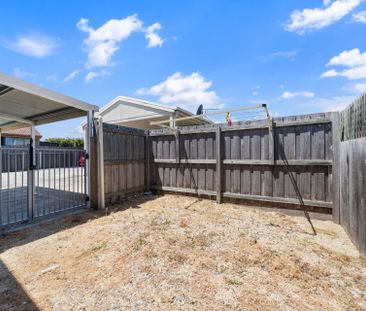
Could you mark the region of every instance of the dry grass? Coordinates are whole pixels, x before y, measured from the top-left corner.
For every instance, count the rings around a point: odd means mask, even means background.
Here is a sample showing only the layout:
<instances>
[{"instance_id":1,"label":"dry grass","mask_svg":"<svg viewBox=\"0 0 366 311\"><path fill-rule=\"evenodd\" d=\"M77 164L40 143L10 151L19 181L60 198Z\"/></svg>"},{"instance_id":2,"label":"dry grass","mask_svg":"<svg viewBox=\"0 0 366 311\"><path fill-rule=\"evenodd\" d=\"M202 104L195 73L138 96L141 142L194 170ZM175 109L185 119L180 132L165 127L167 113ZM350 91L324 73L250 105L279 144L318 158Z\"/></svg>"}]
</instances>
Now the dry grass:
<instances>
[{"instance_id":1,"label":"dry grass","mask_svg":"<svg viewBox=\"0 0 366 311\"><path fill-rule=\"evenodd\" d=\"M217 205L211 201L181 196L167 195L144 202L143 198L129 200L103 217L100 213L88 213L34 226L28 229L0 238L0 259L3 263L0 267L0 310L29 310L33 309L50 310L218 310L224 309L241 310L366 310L366 260L361 258L341 227L329 221L313 220L318 236L313 236L309 225L304 217L297 217L230 204ZM40 272L53 265L58 267L46 273Z\"/></svg>"}]
</instances>

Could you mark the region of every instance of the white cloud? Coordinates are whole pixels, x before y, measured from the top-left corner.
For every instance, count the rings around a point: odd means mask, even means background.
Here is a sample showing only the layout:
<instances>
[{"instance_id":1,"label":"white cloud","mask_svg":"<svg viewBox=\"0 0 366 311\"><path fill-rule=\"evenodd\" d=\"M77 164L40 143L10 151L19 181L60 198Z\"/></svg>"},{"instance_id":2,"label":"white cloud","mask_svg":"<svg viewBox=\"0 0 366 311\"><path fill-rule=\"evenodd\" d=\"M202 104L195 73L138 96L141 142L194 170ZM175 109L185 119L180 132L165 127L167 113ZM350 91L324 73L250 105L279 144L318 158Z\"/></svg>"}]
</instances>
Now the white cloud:
<instances>
[{"instance_id":1,"label":"white cloud","mask_svg":"<svg viewBox=\"0 0 366 311\"><path fill-rule=\"evenodd\" d=\"M252 94L252 96L257 96L259 93L260 86L258 85L253 89Z\"/></svg>"},{"instance_id":2,"label":"white cloud","mask_svg":"<svg viewBox=\"0 0 366 311\"><path fill-rule=\"evenodd\" d=\"M366 24L366 10L362 11L360 11L356 13L355 12L352 16L354 21L357 22L363 23Z\"/></svg>"},{"instance_id":3,"label":"white cloud","mask_svg":"<svg viewBox=\"0 0 366 311\"><path fill-rule=\"evenodd\" d=\"M321 108L322 111L339 111L345 109L348 105L354 101L355 97L353 96L333 96L335 97L325 98L317 98L310 101L307 105L313 107L317 109Z\"/></svg>"},{"instance_id":4,"label":"white cloud","mask_svg":"<svg viewBox=\"0 0 366 311\"><path fill-rule=\"evenodd\" d=\"M322 78L333 77L335 77L339 75L339 74L336 70L332 69L330 70L329 70L325 72L321 75Z\"/></svg>"},{"instance_id":5,"label":"white cloud","mask_svg":"<svg viewBox=\"0 0 366 311\"><path fill-rule=\"evenodd\" d=\"M337 71L333 69L328 71L327 71L321 75L322 78L326 78L340 76L344 77L348 79L353 80L365 79L366 77L366 65L362 66L360 66L348 69L341 71Z\"/></svg>"},{"instance_id":6,"label":"white cloud","mask_svg":"<svg viewBox=\"0 0 366 311\"><path fill-rule=\"evenodd\" d=\"M162 28L161 24L157 23L155 23L146 28L145 37L148 41L148 47L154 47L158 46L160 47L163 45L164 41L156 32Z\"/></svg>"},{"instance_id":7,"label":"white cloud","mask_svg":"<svg viewBox=\"0 0 366 311\"><path fill-rule=\"evenodd\" d=\"M80 70L75 70L73 71L64 78L63 83L65 83L74 79L80 72Z\"/></svg>"},{"instance_id":8,"label":"white cloud","mask_svg":"<svg viewBox=\"0 0 366 311\"><path fill-rule=\"evenodd\" d=\"M353 49L353 50L341 52L339 55L332 58L326 66L343 66L348 68L341 71L336 71L338 70L332 69L327 71L321 75L322 78L326 78L340 76L345 77L352 80L362 79L366 78L366 52L361 53L359 49Z\"/></svg>"},{"instance_id":9,"label":"white cloud","mask_svg":"<svg viewBox=\"0 0 366 311\"><path fill-rule=\"evenodd\" d=\"M44 58L52 54L54 54L58 44L56 40L39 34L31 34L33 35L22 36L18 38L13 42L7 43L6 47L12 50L25 55L34 57L39 58Z\"/></svg>"},{"instance_id":10,"label":"white cloud","mask_svg":"<svg viewBox=\"0 0 366 311\"><path fill-rule=\"evenodd\" d=\"M47 75L46 78L46 80L52 82L56 82L57 81L57 77L56 74L50 74L52 75Z\"/></svg>"},{"instance_id":11,"label":"white cloud","mask_svg":"<svg viewBox=\"0 0 366 311\"><path fill-rule=\"evenodd\" d=\"M127 39L132 33L142 30L143 24L136 14L122 19L111 19L99 28L95 29L89 26L89 20L82 18L77 24L78 29L88 34L88 37L83 41L88 51L88 66L93 67L110 65L112 56L118 51L120 42Z\"/></svg>"},{"instance_id":12,"label":"white cloud","mask_svg":"<svg viewBox=\"0 0 366 311\"><path fill-rule=\"evenodd\" d=\"M362 65L366 64L366 52L361 54L359 49L356 48L349 51L344 51L339 54L339 55L332 58L331 59L327 65L341 65L351 67Z\"/></svg>"},{"instance_id":13,"label":"white cloud","mask_svg":"<svg viewBox=\"0 0 366 311\"><path fill-rule=\"evenodd\" d=\"M353 85L352 88L355 92L359 93L363 93L366 92L366 83L357 83Z\"/></svg>"},{"instance_id":14,"label":"white cloud","mask_svg":"<svg viewBox=\"0 0 366 311\"><path fill-rule=\"evenodd\" d=\"M285 91L281 96L281 98L286 99L290 99L296 97L302 97L311 98L315 96L316 95L312 92L305 91L299 92L293 92Z\"/></svg>"},{"instance_id":15,"label":"white cloud","mask_svg":"<svg viewBox=\"0 0 366 311\"><path fill-rule=\"evenodd\" d=\"M92 71L87 73L87 75L85 77L85 82L88 83L95 79L97 77L101 77L110 75L110 73L106 71L102 70L103 71L96 72Z\"/></svg>"},{"instance_id":16,"label":"white cloud","mask_svg":"<svg viewBox=\"0 0 366 311\"><path fill-rule=\"evenodd\" d=\"M280 51L272 53L268 56L271 58L286 58L293 59L298 55L299 51L295 50L291 50L287 51Z\"/></svg>"},{"instance_id":17,"label":"white cloud","mask_svg":"<svg viewBox=\"0 0 366 311\"><path fill-rule=\"evenodd\" d=\"M330 4L332 0L323 0L323 4L324 6L328 6Z\"/></svg>"},{"instance_id":18,"label":"white cloud","mask_svg":"<svg viewBox=\"0 0 366 311\"><path fill-rule=\"evenodd\" d=\"M36 77L38 76L38 74L25 71L17 67L13 69L13 75L19 78Z\"/></svg>"},{"instance_id":19,"label":"white cloud","mask_svg":"<svg viewBox=\"0 0 366 311\"><path fill-rule=\"evenodd\" d=\"M111 19L97 29L92 28L89 24L89 19L81 18L77 24L77 28L83 32L87 33L88 37L83 41L88 53L88 60L87 65L89 68L101 66L110 66L112 57L118 50L121 42L128 39L133 32L145 32L145 37L148 41L148 47L162 46L164 41L156 32L162 28L161 24L156 23L144 29L143 23L135 14L122 19Z\"/></svg>"},{"instance_id":20,"label":"white cloud","mask_svg":"<svg viewBox=\"0 0 366 311\"><path fill-rule=\"evenodd\" d=\"M218 103L219 98L214 91L210 90L213 81L206 80L199 72L195 72L190 75L184 76L181 72L176 72L164 81L147 89L143 88L138 90L137 93L141 95L143 94L157 96L159 97L159 101L164 104L175 104L194 112L198 105L203 104L205 108L221 108L224 106Z\"/></svg>"},{"instance_id":21,"label":"white cloud","mask_svg":"<svg viewBox=\"0 0 366 311\"><path fill-rule=\"evenodd\" d=\"M293 11L291 15L290 20L286 23L285 28L286 30L300 34L304 34L306 32L314 29L317 30L328 26L340 20L351 12L355 8L360 4L362 0L336 0L330 4L330 1L322 1L326 8L317 8L311 9L307 8L301 11L297 10Z\"/></svg>"}]
</instances>

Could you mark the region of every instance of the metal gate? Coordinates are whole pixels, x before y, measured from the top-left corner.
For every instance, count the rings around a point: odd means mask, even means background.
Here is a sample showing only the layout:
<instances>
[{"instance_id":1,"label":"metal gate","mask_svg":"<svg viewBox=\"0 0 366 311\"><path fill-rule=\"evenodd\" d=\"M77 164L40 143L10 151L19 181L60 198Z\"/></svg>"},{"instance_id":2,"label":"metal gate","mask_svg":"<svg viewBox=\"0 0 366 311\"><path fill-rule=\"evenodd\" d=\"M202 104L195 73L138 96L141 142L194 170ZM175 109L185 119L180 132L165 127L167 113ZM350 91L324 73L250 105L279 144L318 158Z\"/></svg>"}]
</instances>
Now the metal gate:
<instances>
[{"instance_id":1,"label":"metal gate","mask_svg":"<svg viewBox=\"0 0 366 311\"><path fill-rule=\"evenodd\" d=\"M30 221L37 218L69 210L86 207L87 203L87 190L85 156L85 151L78 149L55 148L39 147L33 152L30 147L0 147L0 154L0 227L23 222ZM35 167L31 164L35 162Z\"/></svg>"}]
</instances>

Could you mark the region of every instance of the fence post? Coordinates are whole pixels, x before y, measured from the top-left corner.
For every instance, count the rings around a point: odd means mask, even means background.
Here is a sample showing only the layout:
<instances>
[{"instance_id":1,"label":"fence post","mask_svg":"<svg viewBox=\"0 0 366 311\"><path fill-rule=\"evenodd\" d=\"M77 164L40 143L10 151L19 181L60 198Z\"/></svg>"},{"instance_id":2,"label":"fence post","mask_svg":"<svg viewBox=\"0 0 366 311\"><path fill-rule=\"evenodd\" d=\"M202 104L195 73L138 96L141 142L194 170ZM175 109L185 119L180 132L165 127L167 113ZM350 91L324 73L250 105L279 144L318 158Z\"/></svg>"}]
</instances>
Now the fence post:
<instances>
[{"instance_id":1,"label":"fence post","mask_svg":"<svg viewBox=\"0 0 366 311\"><path fill-rule=\"evenodd\" d=\"M340 131L339 116L339 112L332 112L332 146L333 150L332 173L332 187L333 193L332 197L333 203L333 210L332 208L333 220L334 222L340 224L340 169L339 165L340 157Z\"/></svg>"},{"instance_id":2,"label":"fence post","mask_svg":"<svg viewBox=\"0 0 366 311\"><path fill-rule=\"evenodd\" d=\"M34 201L35 189L35 178L34 171L36 163L35 154L35 129L34 125L31 125L31 136L29 148L29 165L27 174L28 180L27 179L28 191L28 212L27 214L29 223L30 222L32 222L34 217L34 205L35 199Z\"/></svg>"},{"instance_id":3,"label":"fence post","mask_svg":"<svg viewBox=\"0 0 366 311\"><path fill-rule=\"evenodd\" d=\"M145 135L145 191L149 192L150 190L150 139L149 130L146 130Z\"/></svg>"},{"instance_id":4,"label":"fence post","mask_svg":"<svg viewBox=\"0 0 366 311\"><path fill-rule=\"evenodd\" d=\"M98 204L99 208L105 208L105 197L104 176L104 148L103 125L103 121L101 116L100 115L97 119L97 138L98 144L97 142L98 164L98 201L99 199Z\"/></svg>"},{"instance_id":5,"label":"fence post","mask_svg":"<svg viewBox=\"0 0 366 311\"><path fill-rule=\"evenodd\" d=\"M180 148L179 144L180 138L179 139L180 132L177 128L175 131L175 139L176 145L175 143L176 149L176 163L179 164L180 162Z\"/></svg>"},{"instance_id":6,"label":"fence post","mask_svg":"<svg viewBox=\"0 0 366 311\"><path fill-rule=\"evenodd\" d=\"M274 125L273 120L274 119L270 118L269 123L269 140L268 138L269 144L269 159L272 163L274 166L275 162L275 146L274 129Z\"/></svg>"},{"instance_id":7,"label":"fence post","mask_svg":"<svg viewBox=\"0 0 366 311\"><path fill-rule=\"evenodd\" d=\"M223 203L222 202L222 188L221 190L222 182L221 180L222 176L222 160L221 139L221 128L219 125L216 130L216 202L219 204Z\"/></svg>"}]
</instances>

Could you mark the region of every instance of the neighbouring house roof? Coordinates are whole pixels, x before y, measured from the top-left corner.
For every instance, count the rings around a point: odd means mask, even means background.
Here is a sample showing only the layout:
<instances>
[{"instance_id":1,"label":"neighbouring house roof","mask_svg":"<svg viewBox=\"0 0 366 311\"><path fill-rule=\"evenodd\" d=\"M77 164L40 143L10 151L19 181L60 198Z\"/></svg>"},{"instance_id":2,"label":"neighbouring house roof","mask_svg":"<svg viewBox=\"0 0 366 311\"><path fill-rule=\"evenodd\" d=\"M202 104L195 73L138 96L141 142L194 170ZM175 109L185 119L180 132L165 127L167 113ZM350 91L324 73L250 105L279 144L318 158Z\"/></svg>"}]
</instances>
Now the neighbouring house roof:
<instances>
[{"instance_id":1,"label":"neighbouring house roof","mask_svg":"<svg viewBox=\"0 0 366 311\"><path fill-rule=\"evenodd\" d=\"M5 130L1 131L1 136L6 137L19 137L30 138L31 136L31 128L29 127L25 128L21 128L12 130ZM40 139L42 136L42 135L36 128L35 130L35 136Z\"/></svg>"},{"instance_id":2,"label":"neighbouring house roof","mask_svg":"<svg viewBox=\"0 0 366 311\"><path fill-rule=\"evenodd\" d=\"M151 120L151 121L159 119L167 120L173 113L178 113L177 118L195 115L190 112L177 106L171 106L163 105L140 99L123 96L119 96L100 109L96 115L103 116L101 117L108 116L105 122L114 124L136 122ZM178 122L178 126L211 124L212 122L207 119L191 119L184 122ZM118 112L117 111L121 105L127 106ZM137 113L137 109L144 112L143 114ZM137 108L134 110L131 108L133 107ZM84 121L82 125L86 125ZM112 119L109 117L113 115ZM133 126L133 123L130 124Z\"/></svg>"}]
</instances>

